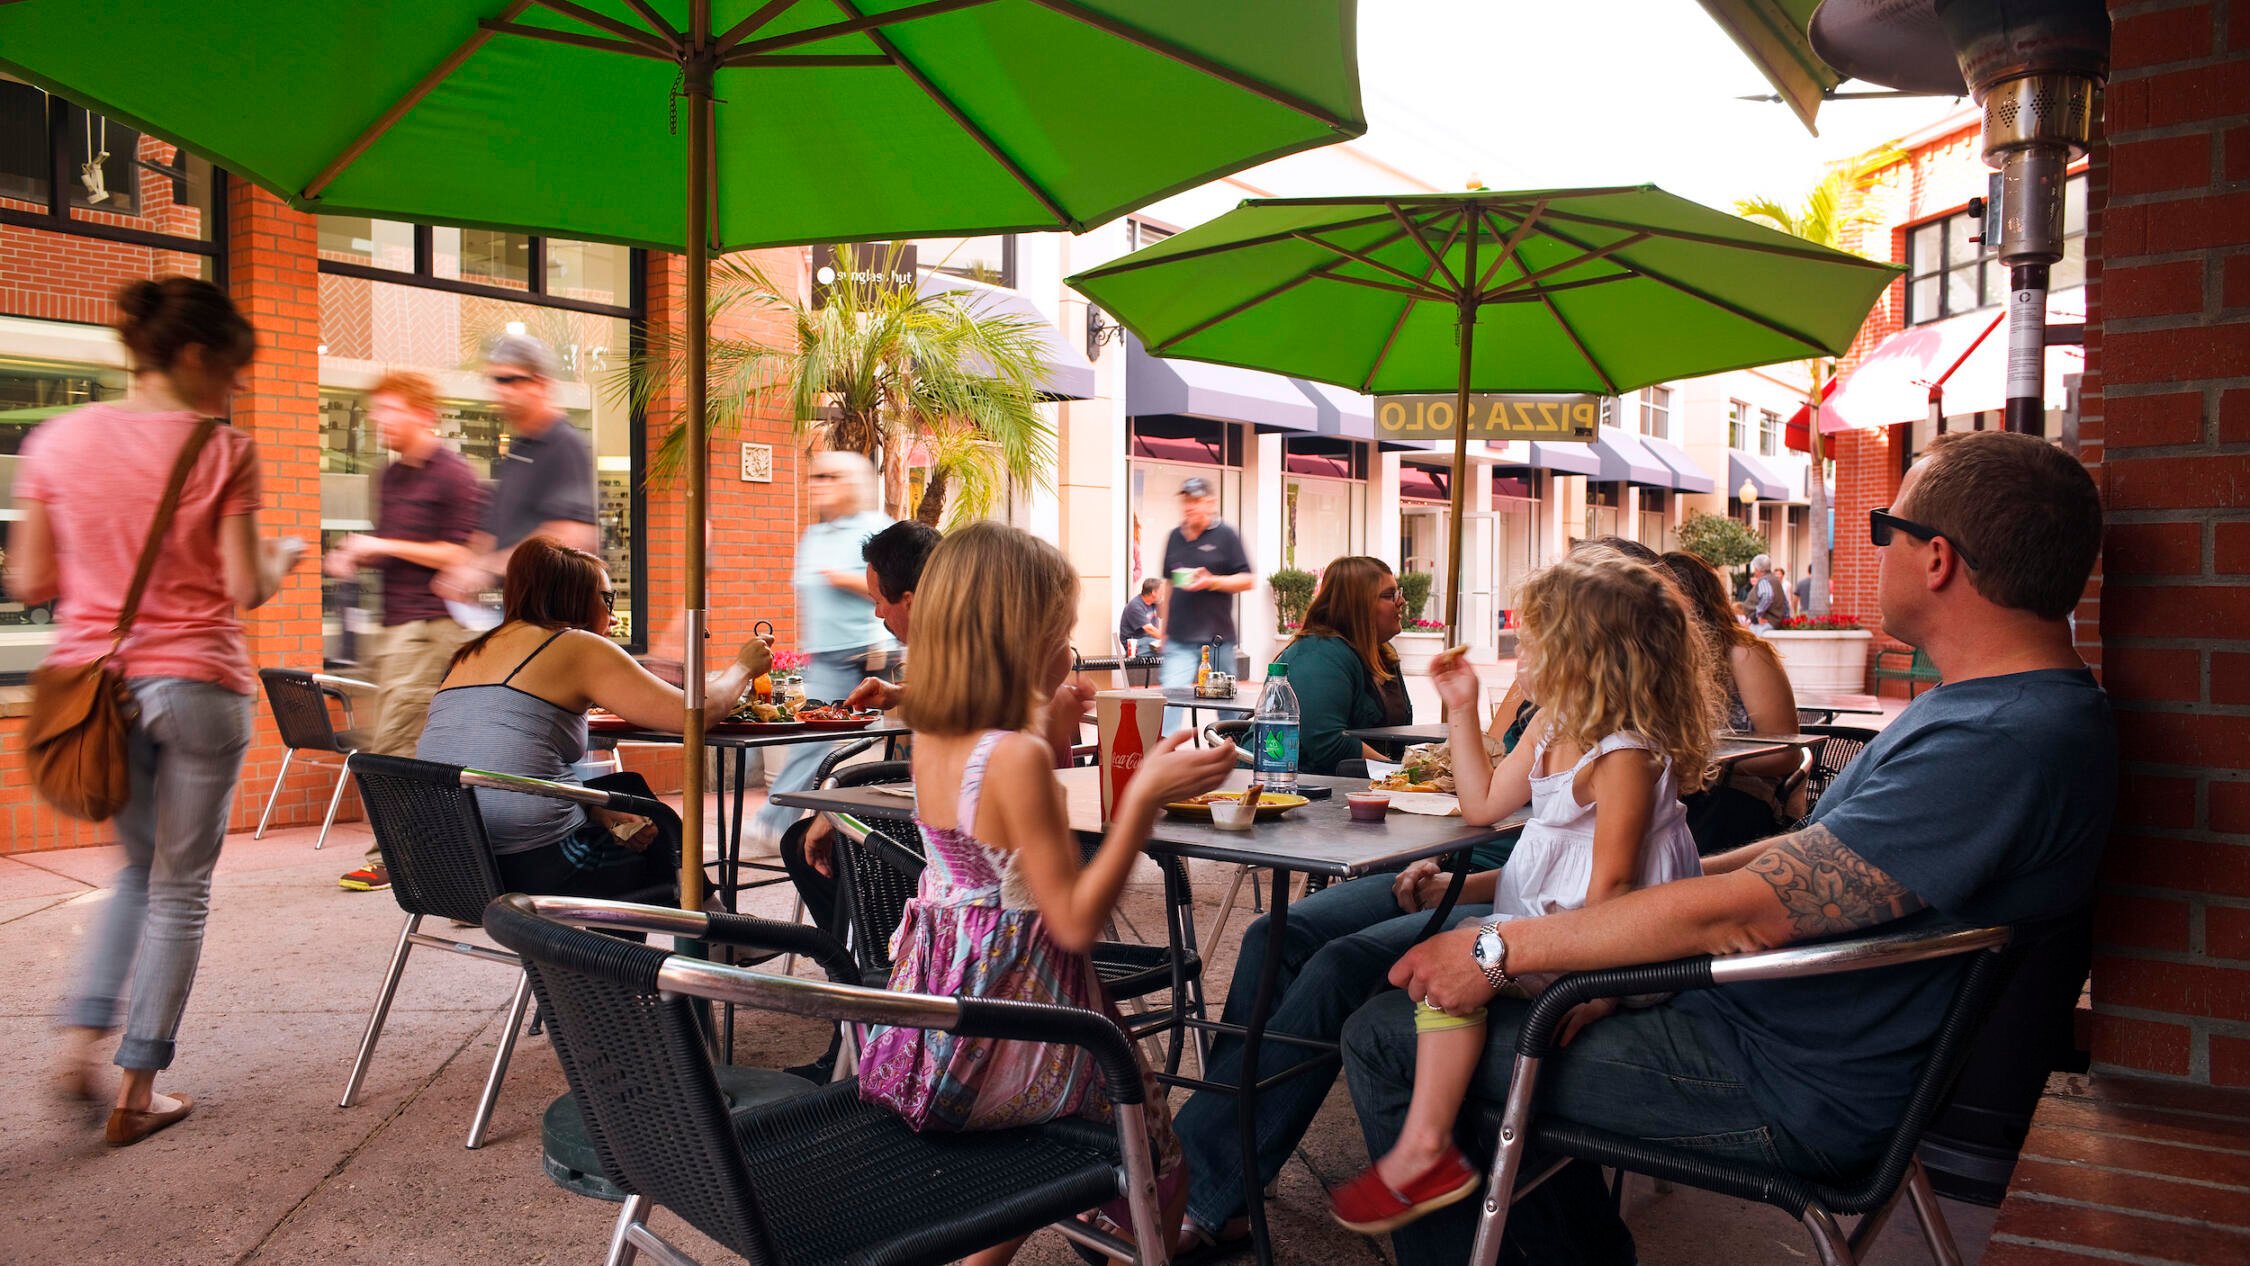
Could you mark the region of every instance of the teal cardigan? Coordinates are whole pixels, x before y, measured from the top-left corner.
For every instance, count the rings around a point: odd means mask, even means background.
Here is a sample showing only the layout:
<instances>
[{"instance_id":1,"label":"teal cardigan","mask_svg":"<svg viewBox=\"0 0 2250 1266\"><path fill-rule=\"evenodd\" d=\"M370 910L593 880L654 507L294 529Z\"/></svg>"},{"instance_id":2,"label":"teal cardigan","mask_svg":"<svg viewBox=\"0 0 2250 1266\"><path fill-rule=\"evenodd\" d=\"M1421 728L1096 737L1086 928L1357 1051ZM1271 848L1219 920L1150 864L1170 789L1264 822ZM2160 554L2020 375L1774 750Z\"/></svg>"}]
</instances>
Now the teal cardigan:
<instances>
[{"instance_id":1,"label":"teal cardigan","mask_svg":"<svg viewBox=\"0 0 2250 1266\"><path fill-rule=\"evenodd\" d=\"M1345 736L1343 730L1386 725L1382 696L1366 666L1342 638L1305 635L1286 647L1274 661L1288 665L1287 677L1299 701L1301 714L1299 771L1322 775L1333 774L1339 762L1363 756L1360 741Z\"/></svg>"}]
</instances>

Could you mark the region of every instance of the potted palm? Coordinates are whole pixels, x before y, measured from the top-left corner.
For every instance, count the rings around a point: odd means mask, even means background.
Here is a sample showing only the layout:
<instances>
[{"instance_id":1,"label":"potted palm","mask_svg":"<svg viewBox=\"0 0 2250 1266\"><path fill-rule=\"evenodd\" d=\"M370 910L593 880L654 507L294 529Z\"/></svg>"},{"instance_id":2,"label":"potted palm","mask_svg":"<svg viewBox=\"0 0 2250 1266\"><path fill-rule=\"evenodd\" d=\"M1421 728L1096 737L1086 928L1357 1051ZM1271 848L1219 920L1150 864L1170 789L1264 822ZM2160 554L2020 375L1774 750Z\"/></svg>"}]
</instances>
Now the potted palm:
<instances>
[{"instance_id":1,"label":"potted palm","mask_svg":"<svg viewBox=\"0 0 2250 1266\"><path fill-rule=\"evenodd\" d=\"M713 333L709 340L709 430L714 439L730 435L766 392L785 394L800 432L868 457L882 470L887 511L946 526L992 514L1013 488L1050 484L1055 460L1055 434L1040 410L1039 386L1047 373L1038 325L1024 318L983 309L970 297L956 292L928 293L892 280L895 268L856 261L853 246L837 247L837 278L818 307L799 302L745 257L727 257L714 264L710 286ZM620 379L643 406L655 405L686 377L684 333L673 327L652 327L636 373ZM751 329L783 321L796 335L788 347L723 332L721 317L739 309ZM684 428L667 432L650 461L651 480L670 479L683 461ZM914 467L926 467L919 497L912 490Z\"/></svg>"}]
</instances>

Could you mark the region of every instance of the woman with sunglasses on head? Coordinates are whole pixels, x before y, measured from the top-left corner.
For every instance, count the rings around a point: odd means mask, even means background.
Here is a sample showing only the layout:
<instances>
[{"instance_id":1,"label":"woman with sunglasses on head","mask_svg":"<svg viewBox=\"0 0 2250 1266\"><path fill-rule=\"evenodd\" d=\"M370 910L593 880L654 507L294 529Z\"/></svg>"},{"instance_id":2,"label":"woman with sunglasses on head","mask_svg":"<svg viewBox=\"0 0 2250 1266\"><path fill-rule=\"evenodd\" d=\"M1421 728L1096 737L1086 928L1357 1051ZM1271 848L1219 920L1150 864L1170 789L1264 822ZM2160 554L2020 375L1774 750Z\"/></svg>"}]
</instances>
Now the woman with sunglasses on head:
<instances>
[{"instance_id":1,"label":"woman with sunglasses on head","mask_svg":"<svg viewBox=\"0 0 2250 1266\"><path fill-rule=\"evenodd\" d=\"M586 709L598 705L638 728L678 731L685 707L681 691L650 673L607 635L617 595L598 557L533 536L513 550L504 579L504 622L462 648L431 702L418 758L559 782L580 782L574 768L587 752ZM677 817L651 822L543 797L481 789L474 792L505 885L510 891L595 897L660 894L677 879ZM706 723L724 720L749 684L772 665L767 641L755 637L741 645L733 661L706 677ZM652 793L640 775L617 773L590 780L585 785L647 797Z\"/></svg>"}]
</instances>

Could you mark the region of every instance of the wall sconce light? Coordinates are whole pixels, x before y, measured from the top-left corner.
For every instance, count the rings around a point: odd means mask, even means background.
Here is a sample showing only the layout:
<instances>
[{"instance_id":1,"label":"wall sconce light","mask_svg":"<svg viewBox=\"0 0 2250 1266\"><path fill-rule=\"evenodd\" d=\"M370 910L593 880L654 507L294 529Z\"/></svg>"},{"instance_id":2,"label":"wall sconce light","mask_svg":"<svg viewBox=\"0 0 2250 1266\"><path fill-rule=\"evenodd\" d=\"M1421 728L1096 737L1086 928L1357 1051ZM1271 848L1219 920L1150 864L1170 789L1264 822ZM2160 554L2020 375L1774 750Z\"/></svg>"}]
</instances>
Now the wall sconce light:
<instances>
[{"instance_id":1,"label":"wall sconce light","mask_svg":"<svg viewBox=\"0 0 2250 1266\"><path fill-rule=\"evenodd\" d=\"M1102 344L1109 342L1122 342L1126 332L1124 327L1107 320L1099 308L1090 304L1087 309L1086 328L1086 353L1089 361L1098 360Z\"/></svg>"}]
</instances>

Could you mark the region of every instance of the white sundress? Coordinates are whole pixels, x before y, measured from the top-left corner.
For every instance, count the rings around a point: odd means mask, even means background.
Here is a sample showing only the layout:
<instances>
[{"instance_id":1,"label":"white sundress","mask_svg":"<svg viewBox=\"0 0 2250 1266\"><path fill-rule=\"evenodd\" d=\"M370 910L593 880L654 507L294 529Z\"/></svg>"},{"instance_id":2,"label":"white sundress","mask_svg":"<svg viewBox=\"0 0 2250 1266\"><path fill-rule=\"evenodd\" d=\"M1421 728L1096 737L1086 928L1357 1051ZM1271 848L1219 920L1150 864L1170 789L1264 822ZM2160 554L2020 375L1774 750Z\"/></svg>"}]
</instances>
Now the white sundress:
<instances>
[{"instance_id":1,"label":"white sundress","mask_svg":"<svg viewBox=\"0 0 2250 1266\"><path fill-rule=\"evenodd\" d=\"M1628 747L1654 751L1653 745L1639 735L1621 732L1608 735L1567 769L1539 775L1552 734L1551 729L1539 738L1532 765L1530 817L1498 880L1490 923L1537 916L1584 906L1591 877L1596 806L1577 802L1573 786L1576 777L1602 755ZM1636 886L1646 887L1702 873L1669 758L1664 761L1642 850ZM1526 980L1529 991L1536 992L1551 976Z\"/></svg>"}]
</instances>

